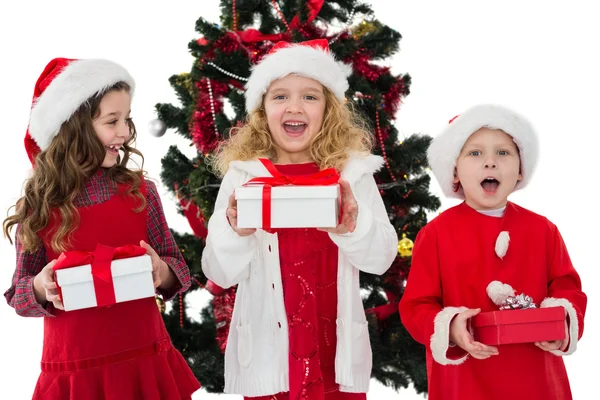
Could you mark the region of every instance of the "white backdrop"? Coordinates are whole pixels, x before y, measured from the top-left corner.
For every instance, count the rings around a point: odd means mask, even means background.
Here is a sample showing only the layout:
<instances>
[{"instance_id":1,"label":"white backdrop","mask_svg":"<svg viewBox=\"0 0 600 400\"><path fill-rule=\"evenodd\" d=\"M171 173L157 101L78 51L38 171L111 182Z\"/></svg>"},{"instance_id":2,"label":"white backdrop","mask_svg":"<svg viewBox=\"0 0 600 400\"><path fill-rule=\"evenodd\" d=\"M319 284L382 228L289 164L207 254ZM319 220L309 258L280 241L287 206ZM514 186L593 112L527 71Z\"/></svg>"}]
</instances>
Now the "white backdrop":
<instances>
[{"instance_id":1,"label":"white backdrop","mask_svg":"<svg viewBox=\"0 0 600 400\"><path fill-rule=\"evenodd\" d=\"M528 116L539 130L543 147L537 173L528 189L514 195L511 199L548 217L559 226L589 298L585 335L576 354L566 359L575 400L594 399L596 373L593 362L600 357L600 351L592 339L599 336L598 295L591 290L597 277L596 230L589 228L598 225L596 175L600 143L597 116L600 109L600 62L597 57L600 28L594 3L581 0L537 2L510 0L492 3L473 0L401 2L372 0L376 16L402 33L401 53L388 63L396 73L409 72L413 79L410 95L399 112L397 124L401 137L420 132L434 135L452 117L474 103L496 102L516 108ZM27 124L34 83L47 62L54 57L113 59L127 67L138 83L132 113L139 130L138 147L146 157L145 167L152 177L159 178L160 160L170 144L177 143L184 152L193 155L189 142L170 131L160 139L146 134L146 123L154 117L153 107L156 102L177 102L167 79L173 74L189 71L193 61L187 50L187 43L198 36L194 29L196 19L201 16L218 23L218 0L173 0L169 2L143 2L120 0L106 0L92 4L74 0L30 1L4 2L0 6L0 53L2 57L0 80L0 104L2 127L0 211L2 216L18 197L29 166L22 142ZM18 400L30 398L39 370L43 320L18 317L4 301L0 301L0 399ZM7 240L0 240L0 292L8 289L15 264L14 250ZM161 185L160 189L169 225L180 231L189 231L187 221L176 213L175 199ZM409 389L398 393L374 383L368 398L420 399ZM195 298L198 310L206 299L200 295ZM443 198L443 209L456 204ZM214 398L199 392L194 398ZM434 183L431 190L440 195L439 187ZM239 396L220 396L233 399Z\"/></svg>"}]
</instances>

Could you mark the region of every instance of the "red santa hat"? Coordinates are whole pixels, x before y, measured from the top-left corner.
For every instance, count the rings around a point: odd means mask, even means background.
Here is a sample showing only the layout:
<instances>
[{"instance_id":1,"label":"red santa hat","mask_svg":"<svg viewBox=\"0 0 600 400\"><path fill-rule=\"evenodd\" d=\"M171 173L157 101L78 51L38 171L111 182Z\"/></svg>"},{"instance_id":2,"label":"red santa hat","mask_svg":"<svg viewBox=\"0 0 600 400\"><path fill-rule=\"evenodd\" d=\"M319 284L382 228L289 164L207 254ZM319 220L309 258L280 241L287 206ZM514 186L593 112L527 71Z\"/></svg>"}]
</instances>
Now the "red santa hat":
<instances>
[{"instance_id":1,"label":"red santa hat","mask_svg":"<svg viewBox=\"0 0 600 400\"><path fill-rule=\"evenodd\" d=\"M536 167L539 151L539 147L537 135L528 120L521 115L507 108L496 105L479 105L471 108L451 120L446 128L437 136L433 140L428 149L428 162L443 191L446 196L464 199L464 193L462 187L455 191L453 183L456 161L465 143L471 135L481 128L485 128L501 130L512 137L519 150L521 165L522 180L517 183L515 190L524 188L529 182Z\"/></svg>"},{"instance_id":2,"label":"red santa hat","mask_svg":"<svg viewBox=\"0 0 600 400\"><path fill-rule=\"evenodd\" d=\"M38 79L34 89L33 102L28 129L25 138L25 145L28 156L32 164L38 153L48 148L53 139L57 135L61 125L71 117L83 103L95 94L100 93L121 81L127 83L131 88L132 96L135 86L135 82L129 73L121 66L111 61L98 59L77 60L62 58L55 58L49 62Z\"/></svg>"},{"instance_id":3,"label":"red santa hat","mask_svg":"<svg viewBox=\"0 0 600 400\"><path fill-rule=\"evenodd\" d=\"M347 78L352 74L351 66L336 60L330 51L328 41L324 39L317 39L299 43L277 42L270 51L252 70L251 76L245 86L246 108L249 113L261 107L263 97L272 82L291 74L296 74L316 80L333 92L340 101L344 101L345 93L349 86Z\"/></svg>"}]
</instances>

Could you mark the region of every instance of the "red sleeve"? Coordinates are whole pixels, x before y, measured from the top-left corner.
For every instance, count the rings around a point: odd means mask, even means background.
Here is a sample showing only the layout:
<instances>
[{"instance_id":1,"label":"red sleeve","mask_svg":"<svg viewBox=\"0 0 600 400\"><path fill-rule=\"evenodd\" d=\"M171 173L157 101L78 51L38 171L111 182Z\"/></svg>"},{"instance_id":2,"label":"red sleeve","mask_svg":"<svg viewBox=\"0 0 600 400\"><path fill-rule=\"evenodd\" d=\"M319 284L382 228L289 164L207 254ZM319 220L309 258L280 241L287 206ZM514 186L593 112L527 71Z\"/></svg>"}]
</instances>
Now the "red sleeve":
<instances>
[{"instance_id":1,"label":"red sleeve","mask_svg":"<svg viewBox=\"0 0 600 400\"><path fill-rule=\"evenodd\" d=\"M17 314L26 317L34 317L53 316L47 309L37 302L33 287L33 281L35 277L43 268L47 263L46 251L43 245L33 253L26 253L22 251L22 245L19 239L20 226L18 225L16 231L15 239L16 259L16 268L13 275L11 287L4 293L5 298L8 304L15 309Z\"/></svg>"},{"instance_id":2,"label":"red sleeve","mask_svg":"<svg viewBox=\"0 0 600 400\"><path fill-rule=\"evenodd\" d=\"M569 346L565 352L558 352L557 355L572 354L576 349L577 343L583 334L584 324L584 319L587 303L587 296L583 292L580 277L573 266L565 244L561 235L558 229L555 225L550 223L550 227L547 240L548 246L548 252L547 256L549 261L548 270L548 297L541 303L541 307L563 306L567 313L567 319L569 327L570 342Z\"/></svg>"},{"instance_id":3,"label":"red sleeve","mask_svg":"<svg viewBox=\"0 0 600 400\"><path fill-rule=\"evenodd\" d=\"M467 308L461 307L444 307L442 299L442 286L438 253L438 244L435 226L430 223L419 231L413 250L411 268L405 290L399 305L400 316L403 324L415 340L425 345L428 351L432 353L434 360L441 364L459 364L465 360L466 353L458 347L451 347L449 341L449 325L454 316Z\"/></svg>"},{"instance_id":4,"label":"red sleeve","mask_svg":"<svg viewBox=\"0 0 600 400\"><path fill-rule=\"evenodd\" d=\"M191 285L189 269L174 239L166 221L161 201L154 183L150 181L145 181L148 189L147 195L148 219L148 225L147 229L150 245L174 272L178 280L174 287L166 291L158 289L164 300L169 300L179 293L185 292Z\"/></svg>"}]
</instances>

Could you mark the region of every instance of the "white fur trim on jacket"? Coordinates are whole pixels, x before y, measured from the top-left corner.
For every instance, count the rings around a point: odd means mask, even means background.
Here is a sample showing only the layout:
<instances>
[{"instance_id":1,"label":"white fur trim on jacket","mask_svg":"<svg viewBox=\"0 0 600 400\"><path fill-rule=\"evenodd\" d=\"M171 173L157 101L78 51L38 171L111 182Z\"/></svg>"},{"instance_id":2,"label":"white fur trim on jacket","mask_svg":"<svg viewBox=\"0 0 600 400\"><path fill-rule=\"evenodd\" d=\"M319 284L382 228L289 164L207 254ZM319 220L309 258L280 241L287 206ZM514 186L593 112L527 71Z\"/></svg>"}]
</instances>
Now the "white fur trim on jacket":
<instances>
[{"instance_id":1,"label":"white fur trim on jacket","mask_svg":"<svg viewBox=\"0 0 600 400\"><path fill-rule=\"evenodd\" d=\"M30 134L42 151L46 149L58 132L62 124L68 120L83 103L96 93L100 92L121 81L126 82L131 88L132 97L135 86L134 78L120 65L108 60L95 59L74 60L56 76L33 105L30 116L29 127Z\"/></svg>"},{"instance_id":2,"label":"white fur trim on jacket","mask_svg":"<svg viewBox=\"0 0 600 400\"><path fill-rule=\"evenodd\" d=\"M569 317L569 338L570 342L568 347L565 352L558 350L551 351L553 354L558 356L569 355L574 353L577 347L579 335L579 324L576 311L572 305L568 300L561 298L551 298L551 297L543 300L541 304L541 308L561 306L566 310Z\"/></svg>"},{"instance_id":3,"label":"white fur trim on jacket","mask_svg":"<svg viewBox=\"0 0 600 400\"><path fill-rule=\"evenodd\" d=\"M511 136L519 149L521 162L522 181L517 183L515 190L523 188L527 185L531 178L537 163L539 148L537 135L530 123L524 117L513 111L497 105L479 105L469 109L455 119L437 136L433 140L428 149L428 162L442 189L446 196L464 199L464 193L462 187L455 193L453 189L453 181L456 161L465 143L472 134L484 127L501 130Z\"/></svg>"},{"instance_id":4,"label":"white fur trim on jacket","mask_svg":"<svg viewBox=\"0 0 600 400\"><path fill-rule=\"evenodd\" d=\"M255 66L246 85L246 108L249 113L261 107L263 96L272 82L293 73L316 80L333 92L338 99L343 101L349 86L347 78L352 74L351 66L338 61L327 51L301 45L292 45L292 46L280 49L273 53L267 55Z\"/></svg>"},{"instance_id":5,"label":"white fur trim on jacket","mask_svg":"<svg viewBox=\"0 0 600 400\"><path fill-rule=\"evenodd\" d=\"M503 258L506 254L509 247L510 238L509 233L508 231L502 231L498 236L496 241L495 248L495 252L500 259L504 259Z\"/></svg>"},{"instance_id":6,"label":"white fur trim on jacket","mask_svg":"<svg viewBox=\"0 0 600 400\"><path fill-rule=\"evenodd\" d=\"M447 353L449 346L450 323L455 316L460 313L468 309L465 307L445 307L437 314L434 320L434 332L430 340L430 346L433 358L437 362L442 365L458 365L464 362L468 356L466 355L458 359L447 359Z\"/></svg>"}]
</instances>

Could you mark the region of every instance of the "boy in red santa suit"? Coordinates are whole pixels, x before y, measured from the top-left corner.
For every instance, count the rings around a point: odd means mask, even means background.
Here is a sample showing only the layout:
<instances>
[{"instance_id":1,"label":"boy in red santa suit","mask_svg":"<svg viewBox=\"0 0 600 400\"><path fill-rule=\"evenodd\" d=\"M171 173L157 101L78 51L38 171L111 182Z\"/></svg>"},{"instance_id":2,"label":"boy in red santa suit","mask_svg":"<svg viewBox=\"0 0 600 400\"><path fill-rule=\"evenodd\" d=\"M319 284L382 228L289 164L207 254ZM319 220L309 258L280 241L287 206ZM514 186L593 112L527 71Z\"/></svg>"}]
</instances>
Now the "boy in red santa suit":
<instances>
[{"instance_id":1,"label":"boy in red santa suit","mask_svg":"<svg viewBox=\"0 0 600 400\"><path fill-rule=\"evenodd\" d=\"M538 157L538 140L530 123L520 115L503 107L492 105L480 105L472 108L450 121L449 125L432 143L428 151L429 163L445 194L463 199L462 203L443 212L420 231L414 246L411 271L399 308L402 322L415 339L426 346L429 360L429 400L478 399L493 399L564 400L572 398L568 379L562 357L573 353L582 334L587 299L581 288L581 281L571 262L564 242L556 226L546 218L508 201L508 197L513 191L524 188L531 179ZM529 296L540 307L562 306L565 310L565 340L495 346L488 346L474 340L469 329L470 319L479 313L498 309L485 290L492 281L500 281Z\"/></svg>"}]
</instances>

